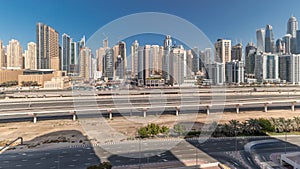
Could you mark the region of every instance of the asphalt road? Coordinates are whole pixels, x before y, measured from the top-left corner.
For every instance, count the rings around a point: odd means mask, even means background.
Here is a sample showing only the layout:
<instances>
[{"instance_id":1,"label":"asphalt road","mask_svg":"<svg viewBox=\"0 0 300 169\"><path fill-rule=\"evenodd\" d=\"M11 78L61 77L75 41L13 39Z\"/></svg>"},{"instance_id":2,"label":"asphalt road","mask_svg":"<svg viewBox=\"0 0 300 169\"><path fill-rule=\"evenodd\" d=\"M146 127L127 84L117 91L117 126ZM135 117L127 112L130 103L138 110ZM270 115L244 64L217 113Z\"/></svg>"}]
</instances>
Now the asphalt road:
<instances>
[{"instance_id":1,"label":"asphalt road","mask_svg":"<svg viewBox=\"0 0 300 169\"><path fill-rule=\"evenodd\" d=\"M88 166L94 165L100 162L99 158L95 154L92 148L88 147L86 148L82 148L70 149L70 145L64 144L59 146L55 145L44 148L25 150L10 150L0 155L0 168L3 169L84 169Z\"/></svg>"},{"instance_id":2,"label":"asphalt road","mask_svg":"<svg viewBox=\"0 0 300 169\"><path fill-rule=\"evenodd\" d=\"M184 141L174 140L139 140L132 142L128 142L100 145L94 145L94 148L89 145L59 144L50 144L43 148L10 150L0 155L0 168L11 169L23 168L26 169L38 169L43 168L56 169L61 168L66 169L70 168L75 169L81 169L87 166L99 163L101 161L109 161L115 166L132 165L141 166L143 169L143 165L155 163L163 163L175 161L179 162L181 161L188 160L203 161L208 163L219 161L233 168L242 169L249 168L254 169L259 168L252 159L252 155L244 151L244 145L252 141L268 139L273 139L275 138L255 137L249 137L241 138L218 138L206 140L205 142L194 139L189 139ZM279 140L276 143L260 144L253 147L253 153L261 155L261 159L268 161L270 154L278 152L290 151L299 151L299 146L295 144L287 143L283 141ZM288 136L289 141L294 142L299 142L299 137ZM95 154L95 153L100 156L100 160Z\"/></svg>"}]
</instances>

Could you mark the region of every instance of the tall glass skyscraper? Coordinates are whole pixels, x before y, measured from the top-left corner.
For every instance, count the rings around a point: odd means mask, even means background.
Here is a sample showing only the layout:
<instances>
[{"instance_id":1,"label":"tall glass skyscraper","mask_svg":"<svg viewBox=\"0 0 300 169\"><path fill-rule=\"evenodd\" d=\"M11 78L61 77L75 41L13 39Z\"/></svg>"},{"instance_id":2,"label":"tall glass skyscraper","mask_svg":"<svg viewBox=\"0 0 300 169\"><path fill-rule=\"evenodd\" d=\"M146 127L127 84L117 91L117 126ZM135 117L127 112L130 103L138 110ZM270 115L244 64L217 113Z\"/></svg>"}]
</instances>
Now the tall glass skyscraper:
<instances>
[{"instance_id":1,"label":"tall glass skyscraper","mask_svg":"<svg viewBox=\"0 0 300 169\"><path fill-rule=\"evenodd\" d=\"M296 38L298 27L298 22L296 18L297 17L291 16L288 21L287 26L287 34L290 34L291 35L290 46L290 52L293 53L297 53L297 42Z\"/></svg>"},{"instance_id":2,"label":"tall glass skyscraper","mask_svg":"<svg viewBox=\"0 0 300 169\"><path fill-rule=\"evenodd\" d=\"M62 37L62 47L61 64L61 70L67 71L69 74L70 70L70 54L71 40L70 36L66 34L63 34Z\"/></svg>"},{"instance_id":3,"label":"tall glass skyscraper","mask_svg":"<svg viewBox=\"0 0 300 169\"><path fill-rule=\"evenodd\" d=\"M274 37L272 27L271 25L266 25L265 36L265 52L274 53L275 45Z\"/></svg>"},{"instance_id":4,"label":"tall glass skyscraper","mask_svg":"<svg viewBox=\"0 0 300 169\"><path fill-rule=\"evenodd\" d=\"M292 16L291 16L288 21L287 26L287 34L291 34L293 39L294 38L296 37L296 32L298 29L298 23L296 17Z\"/></svg>"},{"instance_id":5,"label":"tall glass skyscraper","mask_svg":"<svg viewBox=\"0 0 300 169\"><path fill-rule=\"evenodd\" d=\"M171 63L172 63L170 55L171 50L172 46L172 40L170 35L167 35L164 41L164 55L162 60L163 74L162 72L163 76L163 77L166 83L172 83L171 80L172 82L172 77L171 72L174 72L170 69L172 69Z\"/></svg>"},{"instance_id":6,"label":"tall glass skyscraper","mask_svg":"<svg viewBox=\"0 0 300 169\"><path fill-rule=\"evenodd\" d=\"M256 31L257 47L257 51L260 52L264 52L265 50L265 30L263 29L259 29Z\"/></svg>"}]
</instances>

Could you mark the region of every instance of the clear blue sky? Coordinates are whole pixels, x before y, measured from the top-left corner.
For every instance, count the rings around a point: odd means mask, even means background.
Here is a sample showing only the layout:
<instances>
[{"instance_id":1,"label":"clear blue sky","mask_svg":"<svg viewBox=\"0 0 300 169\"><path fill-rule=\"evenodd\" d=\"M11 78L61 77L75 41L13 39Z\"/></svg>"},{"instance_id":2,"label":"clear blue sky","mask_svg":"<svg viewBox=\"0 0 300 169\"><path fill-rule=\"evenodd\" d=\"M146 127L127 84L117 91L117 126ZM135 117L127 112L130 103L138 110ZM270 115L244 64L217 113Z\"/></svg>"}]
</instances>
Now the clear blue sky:
<instances>
[{"instance_id":1,"label":"clear blue sky","mask_svg":"<svg viewBox=\"0 0 300 169\"><path fill-rule=\"evenodd\" d=\"M245 43L251 40L255 42L255 32L257 28L265 27L266 24L271 24L274 30L275 38L282 37L286 32L286 27L287 21L292 14L300 19L300 0L252 0L248 1L244 0L146 0L65 0L48 0L44 1L38 0L1 0L0 11L0 38L6 45L10 39L14 38L20 41L24 50L27 43L31 41L36 41L35 26L37 22L43 22L55 28L60 34L67 33L77 41L84 35L88 38L98 29L109 22L122 16L139 12L162 12L176 15L187 20L195 25L204 32L213 43L219 38L230 38L234 44L236 39ZM162 42L153 42L153 44L158 44Z\"/></svg>"}]
</instances>

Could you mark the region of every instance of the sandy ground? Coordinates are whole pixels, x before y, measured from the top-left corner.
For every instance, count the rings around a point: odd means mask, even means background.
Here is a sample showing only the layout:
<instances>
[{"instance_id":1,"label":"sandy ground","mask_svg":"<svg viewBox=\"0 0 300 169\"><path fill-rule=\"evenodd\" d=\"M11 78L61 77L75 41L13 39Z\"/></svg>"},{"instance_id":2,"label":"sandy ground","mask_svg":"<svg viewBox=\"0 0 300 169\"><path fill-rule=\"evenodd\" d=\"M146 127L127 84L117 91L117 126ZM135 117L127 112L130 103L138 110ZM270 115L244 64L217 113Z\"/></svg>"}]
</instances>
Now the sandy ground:
<instances>
[{"instance_id":1,"label":"sandy ground","mask_svg":"<svg viewBox=\"0 0 300 169\"><path fill-rule=\"evenodd\" d=\"M225 123L233 119L244 121L250 118L270 118L272 117L277 118L281 117L288 118L292 118L296 116L300 116L300 110L292 112L291 110L271 110L267 112L257 111L247 111L245 112L241 111L240 114L232 113L215 114L211 113L209 117L205 114L180 114L177 118L175 115L149 116L146 118L140 116L124 117L115 117L111 120L106 119L107 124L114 129L114 132L124 134L128 139L136 137L138 128L139 128L152 122L172 128L174 124L179 123L185 124L197 130L206 122L219 121L219 123ZM18 137L23 137L25 142L29 145L34 146L38 144L44 144L57 141L57 140L75 143L87 143L91 141L91 137L86 137L88 127L86 127L85 122L80 119L76 121L66 120L53 120L39 121L35 124L31 122L22 122L0 123L0 146ZM102 130L96 128L94 130Z\"/></svg>"}]
</instances>

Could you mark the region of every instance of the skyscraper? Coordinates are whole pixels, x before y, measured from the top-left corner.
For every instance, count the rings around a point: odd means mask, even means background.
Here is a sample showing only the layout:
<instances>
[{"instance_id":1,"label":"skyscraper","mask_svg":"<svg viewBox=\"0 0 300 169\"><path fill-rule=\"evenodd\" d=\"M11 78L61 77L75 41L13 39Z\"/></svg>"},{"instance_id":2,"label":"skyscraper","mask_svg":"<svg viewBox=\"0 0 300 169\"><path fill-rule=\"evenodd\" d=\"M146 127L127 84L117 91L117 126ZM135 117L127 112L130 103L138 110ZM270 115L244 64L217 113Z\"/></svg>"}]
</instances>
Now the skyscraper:
<instances>
[{"instance_id":1,"label":"skyscraper","mask_svg":"<svg viewBox=\"0 0 300 169\"><path fill-rule=\"evenodd\" d=\"M49 69L60 70L59 46L59 34L56 30L49 26L45 24L41 23L37 23L36 27L36 31L37 53L37 69Z\"/></svg>"},{"instance_id":2,"label":"skyscraper","mask_svg":"<svg viewBox=\"0 0 300 169\"><path fill-rule=\"evenodd\" d=\"M72 42L71 40L70 55L70 70L69 68L71 74L78 73L76 72L78 65L78 59L77 48L77 44L76 42Z\"/></svg>"},{"instance_id":3,"label":"skyscraper","mask_svg":"<svg viewBox=\"0 0 300 169\"><path fill-rule=\"evenodd\" d=\"M71 52L70 54L71 50L71 42L72 40L70 36L64 33L62 36L62 53L60 61L61 61L61 70L66 71L67 71L68 74L70 72L70 68Z\"/></svg>"},{"instance_id":4,"label":"skyscraper","mask_svg":"<svg viewBox=\"0 0 300 169\"><path fill-rule=\"evenodd\" d=\"M36 53L37 49L36 51L36 43L32 42L29 42L27 45L27 50L25 50L25 69L29 69L33 70L38 68L37 67L36 60L37 62L36 55L37 57Z\"/></svg>"},{"instance_id":5,"label":"skyscraper","mask_svg":"<svg viewBox=\"0 0 300 169\"><path fill-rule=\"evenodd\" d=\"M275 44L273 32L273 29L271 25L266 25L265 38L265 52L270 53L274 53L275 51Z\"/></svg>"},{"instance_id":6,"label":"skyscraper","mask_svg":"<svg viewBox=\"0 0 300 169\"><path fill-rule=\"evenodd\" d=\"M144 46L138 46L138 50L137 48L138 52L137 57L138 57L137 62L138 60L137 68L137 72L138 84L139 86L143 86L145 83L145 75L144 60Z\"/></svg>"},{"instance_id":7,"label":"skyscraper","mask_svg":"<svg viewBox=\"0 0 300 169\"><path fill-rule=\"evenodd\" d=\"M171 84L172 79L170 78L172 78L172 74L171 74L173 67L170 65L173 63L170 56L171 51L172 47L172 40L170 35L167 35L164 41L164 55L162 61L162 67L163 71L162 74L164 79L167 84Z\"/></svg>"},{"instance_id":8,"label":"skyscraper","mask_svg":"<svg viewBox=\"0 0 300 169\"><path fill-rule=\"evenodd\" d=\"M126 57L126 43L122 41L118 43L114 49L114 60L116 76L121 79L123 79L124 78L127 66Z\"/></svg>"},{"instance_id":9,"label":"skyscraper","mask_svg":"<svg viewBox=\"0 0 300 169\"><path fill-rule=\"evenodd\" d=\"M233 84L237 84L244 83L244 62L235 60L234 60L230 62L226 62L225 67L226 72L225 75L226 75L225 78L226 83Z\"/></svg>"},{"instance_id":10,"label":"skyscraper","mask_svg":"<svg viewBox=\"0 0 300 169\"><path fill-rule=\"evenodd\" d=\"M6 67L6 60L5 49L2 41L0 39L0 69L1 69L5 67Z\"/></svg>"},{"instance_id":11,"label":"skyscraper","mask_svg":"<svg viewBox=\"0 0 300 169\"><path fill-rule=\"evenodd\" d=\"M296 17L292 16L291 16L288 21L287 26L287 34L291 34L292 38L296 38L296 32L298 29L298 23Z\"/></svg>"},{"instance_id":12,"label":"skyscraper","mask_svg":"<svg viewBox=\"0 0 300 169\"><path fill-rule=\"evenodd\" d=\"M135 40L132 45L131 48L131 72L133 77L136 77L138 74L138 50L139 44L137 40Z\"/></svg>"},{"instance_id":13,"label":"skyscraper","mask_svg":"<svg viewBox=\"0 0 300 169\"><path fill-rule=\"evenodd\" d=\"M152 58L150 51L151 53L151 45L145 45L144 48L143 56L144 58L144 75L145 81L148 77L149 79L151 75L152 61L151 56Z\"/></svg>"},{"instance_id":14,"label":"skyscraper","mask_svg":"<svg viewBox=\"0 0 300 169\"><path fill-rule=\"evenodd\" d=\"M192 70L193 66L193 56L191 48L190 50L187 50L186 53L186 68L185 73L186 71L186 77L192 77L193 74L194 76L193 68Z\"/></svg>"},{"instance_id":15,"label":"skyscraper","mask_svg":"<svg viewBox=\"0 0 300 169\"><path fill-rule=\"evenodd\" d=\"M279 77L281 80L285 80L286 82L290 82L294 84L300 82L300 55L297 55L292 54L288 55L280 55L279 58Z\"/></svg>"},{"instance_id":16,"label":"skyscraper","mask_svg":"<svg viewBox=\"0 0 300 169\"><path fill-rule=\"evenodd\" d=\"M257 51L255 46L254 43L250 42L249 42L246 47L245 52L245 70L246 68L245 73L248 75L253 75L254 73L255 63L255 59L256 51Z\"/></svg>"},{"instance_id":17,"label":"skyscraper","mask_svg":"<svg viewBox=\"0 0 300 169\"><path fill-rule=\"evenodd\" d=\"M242 50L243 52L243 47L241 43L239 43L237 44L233 46L232 45L231 54L231 59L232 61L235 60L241 61L242 59L242 54L243 56Z\"/></svg>"},{"instance_id":18,"label":"skyscraper","mask_svg":"<svg viewBox=\"0 0 300 169\"><path fill-rule=\"evenodd\" d=\"M287 34L290 34L291 35L290 46L290 52L294 54L297 53L297 42L296 38L298 27L298 22L296 18L297 17L291 16L288 21L287 26Z\"/></svg>"},{"instance_id":19,"label":"skyscraper","mask_svg":"<svg viewBox=\"0 0 300 169\"><path fill-rule=\"evenodd\" d=\"M281 54L285 52L285 44L283 40L282 39L278 39L276 42L276 53L281 53Z\"/></svg>"},{"instance_id":20,"label":"skyscraper","mask_svg":"<svg viewBox=\"0 0 300 169\"><path fill-rule=\"evenodd\" d=\"M296 45L297 43L296 52L298 54L300 54L300 30L297 30L296 33Z\"/></svg>"},{"instance_id":21,"label":"skyscraper","mask_svg":"<svg viewBox=\"0 0 300 169\"><path fill-rule=\"evenodd\" d=\"M19 41L14 39L10 40L8 45L7 46L7 60L6 58L7 63L7 67L10 68L23 68L23 63L22 48Z\"/></svg>"},{"instance_id":22,"label":"skyscraper","mask_svg":"<svg viewBox=\"0 0 300 169\"><path fill-rule=\"evenodd\" d=\"M284 49L285 49L283 53L286 54L291 54L291 41L292 37L291 34L288 34L283 37Z\"/></svg>"},{"instance_id":23,"label":"skyscraper","mask_svg":"<svg viewBox=\"0 0 300 169\"><path fill-rule=\"evenodd\" d=\"M231 40L220 39L219 38L215 44L215 61L218 62L225 64L227 62L231 61Z\"/></svg>"},{"instance_id":24,"label":"skyscraper","mask_svg":"<svg viewBox=\"0 0 300 169\"><path fill-rule=\"evenodd\" d=\"M276 54L272 54L260 53L255 55L255 78L256 78L258 82L277 82L279 81L278 70L278 55Z\"/></svg>"},{"instance_id":25,"label":"skyscraper","mask_svg":"<svg viewBox=\"0 0 300 169\"><path fill-rule=\"evenodd\" d=\"M161 58L159 54L159 51L160 49L158 45L152 45L151 47L150 54L152 61L151 74L154 75L159 75L161 71L160 63L162 62Z\"/></svg>"},{"instance_id":26,"label":"skyscraper","mask_svg":"<svg viewBox=\"0 0 300 169\"><path fill-rule=\"evenodd\" d=\"M105 54L105 56L103 62L103 76L105 77L109 80L113 80L114 78L114 69L115 71L114 64L114 50L109 48L107 48Z\"/></svg>"},{"instance_id":27,"label":"skyscraper","mask_svg":"<svg viewBox=\"0 0 300 169\"><path fill-rule=\"evenodd\" d=\"M172 67L173 67L172 78L173 82L172 80L173 86L174 84L181 85L184 81L184 55L185 51L183 47L184 46L177 46L179 47L174 47L171 52L171 56L173 61ZM197 61L198 63L198 58Z\"/></svg>"},{"instance_id":28,"label":"skyscraper","mask_svg":"<svg viewBox=\"0 0 300 169\"><path fill-rule=\"evenodd\" d=\"M91 49L87 48L88 47L83 47L80 51L80 67L79 65L80 71L79 70L80 76L81 77L85 80L83 81L87 81L87 82L91 79L93 75L92 68L92 54Z\"/></svg>"},{"instance_id":29,"label":"skyscraper","mask_svg":"<svg viewBox=\"0 0 300 169\"><path fill-rule=\"evenodd\" d=\"M257 51L260 52L264 52L265 50L265 29L260 29L256 30L257 48Z\"/></svg>"},{"instance_id":30,"label":"skyscraper","mask_svg":"<svg viewBox=\"0 0 300 169\"><path fill-rule=\"evenodd\" d=\"M97 67L97 71L99 71L101 75L103 75L104 69L104 60L106 53L106 52L108 48L108 40L107 38L103 40L103 47L99 47L96 51Z\"/></svg>"},{"instance_id":31,"label":"skyscraper","mask_svg":"<svg viewBox=\"0 0 300 169\"><path fill-rule=\"evenodd\" d=\"M199 55L198 48L196 48L196 47L191 50L193 56L192 61L193 59L192 66L192 70L194 73L195 76L199 70L199 60L198 53Z\"/></svg>"}]
</instances>

